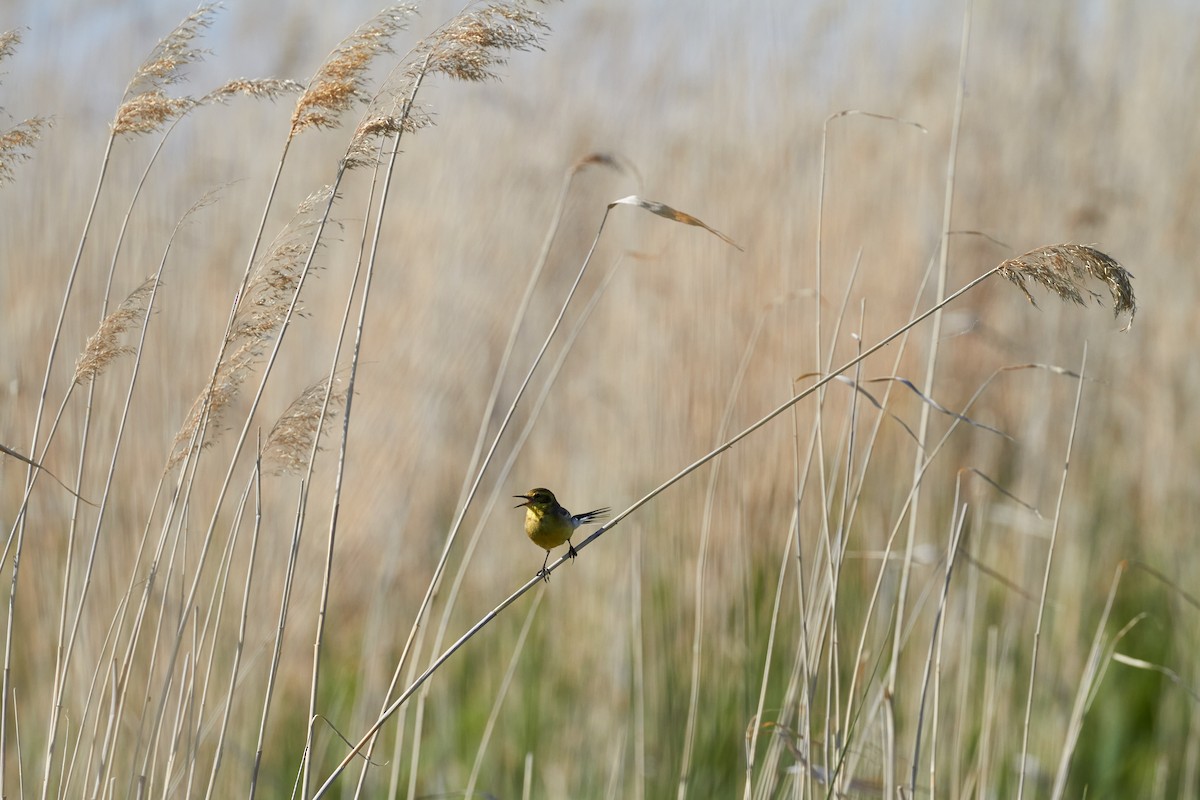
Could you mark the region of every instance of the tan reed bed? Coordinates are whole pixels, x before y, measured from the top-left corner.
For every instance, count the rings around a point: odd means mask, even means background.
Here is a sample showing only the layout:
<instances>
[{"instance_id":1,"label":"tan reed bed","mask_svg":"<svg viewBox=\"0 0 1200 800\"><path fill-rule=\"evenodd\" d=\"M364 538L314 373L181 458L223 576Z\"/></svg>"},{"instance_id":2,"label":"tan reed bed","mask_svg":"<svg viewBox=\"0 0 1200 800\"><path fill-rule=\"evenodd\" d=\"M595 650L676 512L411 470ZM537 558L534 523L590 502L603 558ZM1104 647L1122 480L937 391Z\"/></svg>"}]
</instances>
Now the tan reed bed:
<instances>
[{"instance_id":1,"label":"tan reed bed","mask_svg":"<svg viewBox=\"0 0 1200 800\"><path fill-rule=\"evenodd\" d=\"M217 8L204 5L162 41L135 76L113 121L94 198L65 289L29 448L2 447L29 467L15 526L5 548L14 599L31 515L47 513L29 502L64 413L84 414L75 496L100 504L90 541L70 527L59 571L62 593L44 651L57 653L46 706L7 705L28 676L15 639L24 605L10 603L0 732L0 780L10 795L37 781L39 796L269 796L286 787L299 796L422 794L453 771L431 763L427 743L457 714L430 690L454 668L495 673L477 738L463 752L462 785L468 794L502 783L488 774L488 759L515 746L502 716L530 686L555 685L562 665L539 660L539 637L551 636L570 607L622 602L620 586L606 596L574 597L562 578L537 595L499 661L464 646L539 582L532 576L449 646L488 534L498 533L494 509L539 427L552 387L576 365L578 342L605 321L605 303L630 268L610 266L597 287L590 285L617 213L681 223L747 271L759 245L705 209L700 218L645 196L641 178L625 159L600 151L566 168L540 252L512 282L525 285L486 380L463 389L481 399L470 452L455 463L462 489L435 526L432 564L419 580L419 602L399 608L381 590L365 624L361 652L334 649L339 627L361 624L338 601L336 587L359 577L340 573L350 464L405 444L352 433L364 338L390 306L368 303L390 258L384 232L398 220L387 204L403 184L403 142L434 119L422 101L437 79L491 81L509 53L539 48L546 23L524 2L470 5L401 54L376 93L367 80L413 21L411 5L390 6L341 42L307 82L235 79L200 97L170 95ZM674 525L656 517L665 493L712 466L691 499L699 518L686 563L668 589L650 584L641 539L623 531L604 540L629 560L630 700L624 735L598 744L596 762L612 758L606 794L703 796L714 757L713 730L746 735L738 781L746 797L939 792L944 785L1000 787L997 741L1022 734L1021 758L1034 750L1036 667L1047 658L1042 633L1069 470L1062 468L1040 593L1012 579L1001 591L1037 606L1020 724L1000 717L1018 648L997 630L987 630L983 699L967 704L971 681L944 686L949 663L972 645L954 640L982 578L1008 580L969 553L986 518L967 503L964 483L975 477L1006 506L1041 515L1000 477L965 465L954 472L953 496L924 499L937 510L945 547L923 548L915 534L927 475L951 453L952 435L1012 440L973 409L995 378L1022 369L1076 382L1068 461L1080 412L1086 367L1000 366L961 407L945 400L935 376L942 312L999 273L1033 301L1032 283L1073 304L1104 299L1090 281L1108 286L1115 314L1136 314L1131 275L1096 247L1055 243L1006 260L950 292L948 270L956 150L951 146L941 240L925 279L937 287L932 301L915 285L906 322L883 335L868 333L871 308L852 304L859 259L832 322L823 316L824 152L822 160L812 319L815 369L791 381L787 398L742 420L750 368L767 350L771 327L797 306L801 293L784 295L758 311L733 373L707 453L687 460L576 548L581 551L620 525ZM204 378L165 452L138 455L163 465L139 540L130 546L119 602L103 607L90 591L97 554L122 503L118 459L133 401L148 390L141 364L160 292L169 292L180 232L218 198L205 198L178 221L156 271L109 312L127 227L168 137L201 110L237 95L269 99L299 91L244 265ZM125 213L109 263L98 329L85 345L48 433L40 432L63 326L117 139L162 134ZM313 373L298 381L278 367L317 285L312 278L336 233L351 240L352 276L325 351L306 354ZM721 563L721 488L741 480L787 494L792 516L765 531L771 568L752 567L745 535L737 558ZM547 271L574 193L594 165L638 183L637 192L582 215L596 230L564 296L550 298ZM766 653L740 685L752 708L733 724L704 700L728 644L703 608L726 603L731 616L762 615L768 635L755 642L745 621L739 647L762 646ZM1159 665L1120 653L1104 635L1121 570L1097 627L1054 781L1061 796L1091 694L1109 662L1149 671ZM129 356L134 363L111 457L98 469L86 461L94 387ZM657 625L685 631L669 679L680 703L648 723L646 639ZM792 474L764 476L721 457L751 453L770 430L792 442ZM328 178L268 240L282 178L303 168ZM869 523L887 532L878 568L851 578L849 532ZM347 140L337 158L313 168L290 155L298 137L319 131ZM571 692L539 730L554 738L556 720L583 726L603 700ZM269 516L265 475L299 475L291 518ZM868 470L893 472L898 513L883 519L869 501ZM751 608L712 575L725 569L746 585L761 581L771 602ZM923 377L904 376L910 332L930 330ZM911 449L912 465L880 464L891 432ZM862 373L869 358L895 344L895 361L882 379ZM339 432L334 475L316 472L318 451ZM332 496L327 524L311 521L314 487ZM76 641L90 635L104 640L94 663L81 664ZM293 398L273 425L263 422L272 390ZM866 737L881 738L882 769L863 764ZM41 127L25 123L20 136L0 143L24 153ZM315 523L325 531L319 560L302 557ZM919 403L920 423L904 423L898 395ZM398 495L435 491L382 474ZM312 592L312 616L296 616L296 592ZM833 342L854 336L855 355L837 359ZM656 620L644 593L675 603ZM960 742L964 731L980 732L984 744L972 751ZM538 310L553 312L545 331L531 331ZM863 115L890 124L903 119L845 111L826 120ZM338 220L353 196L367 212ZM865 602L845 596L851 585L869 588ZM542 762L523 759L525 786ZM800 407L813 406L816 421L805 428ZM949 693L956 694L958 721L950 725ZM386 687L368 678L376 670L391 675ZM312 643L297 656L288 636ZM522 334L537 342L523 362ZM12 765L36 763L36 779ZM918 710L907 717L898 693Z\"/></svg>"}]
</instances>

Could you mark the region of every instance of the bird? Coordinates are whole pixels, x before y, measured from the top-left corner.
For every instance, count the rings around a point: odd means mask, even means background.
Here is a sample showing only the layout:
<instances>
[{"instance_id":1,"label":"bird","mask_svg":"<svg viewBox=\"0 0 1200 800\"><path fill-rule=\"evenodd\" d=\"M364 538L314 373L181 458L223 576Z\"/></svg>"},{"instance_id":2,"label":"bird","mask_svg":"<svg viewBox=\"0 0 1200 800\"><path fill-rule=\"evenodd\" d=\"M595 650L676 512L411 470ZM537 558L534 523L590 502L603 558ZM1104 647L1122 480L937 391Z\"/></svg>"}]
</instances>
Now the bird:
<instances>
[{"instance_id":1,"label":"bird","mask_svg":"<svg viewBox=\"0 0 1200 800\"><path fill-rule=\"evenodd\" d=\"M578 555L570 540L574 532L579 526L604 519L612 509L605 507L574 515L560 504L549 489L538 487L524 494L513 497L525 500L514 508L526 507L525 532L531 541L546 550L546 558L537 576L548 582L549 574L547 567L549 556L552 549L564 543L568 544L568 557L573 559Z\"/></svg>"}]
</instances>

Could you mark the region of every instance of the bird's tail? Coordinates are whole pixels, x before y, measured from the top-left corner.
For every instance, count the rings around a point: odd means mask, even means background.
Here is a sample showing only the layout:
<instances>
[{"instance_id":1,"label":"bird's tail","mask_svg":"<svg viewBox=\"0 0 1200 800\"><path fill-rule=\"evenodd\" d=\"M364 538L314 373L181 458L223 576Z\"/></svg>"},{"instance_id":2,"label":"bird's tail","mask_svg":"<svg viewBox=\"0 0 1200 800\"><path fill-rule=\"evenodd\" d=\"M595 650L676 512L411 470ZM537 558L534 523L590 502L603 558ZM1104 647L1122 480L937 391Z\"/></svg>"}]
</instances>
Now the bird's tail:
<instances>
[{"instance_id":1,"label":"bird's tail","mask_svg":"<svg viewBox=\"0 0 1200 800\"><path fill-rule=\"evenodd\" d=\"M604 507L575 515L573 518L577 525L585 524L605 519L612 510L608 507Z\"/></svg>"}]
</instances>

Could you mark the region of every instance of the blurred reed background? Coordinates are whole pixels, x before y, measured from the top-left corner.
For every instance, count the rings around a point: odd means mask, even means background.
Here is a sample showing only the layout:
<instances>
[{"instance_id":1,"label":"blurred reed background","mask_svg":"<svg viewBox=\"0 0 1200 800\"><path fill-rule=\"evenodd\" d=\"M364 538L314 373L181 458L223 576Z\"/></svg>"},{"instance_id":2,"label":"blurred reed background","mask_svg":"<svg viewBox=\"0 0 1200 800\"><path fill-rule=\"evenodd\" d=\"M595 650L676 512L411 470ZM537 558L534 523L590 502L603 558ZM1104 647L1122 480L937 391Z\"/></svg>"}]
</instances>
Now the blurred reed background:
<instances>
[{"instance_id":1,"label":"blurred reed background","mask_svg":"<svg viewBox=\"0 0 1200 800\"><path fill-rule=\"evenodd\" d=\"M376 224L381 180L368 164L346 172L259 404L251 406L279 328L263 332L204 448L186 459L188 411L208 385L265 208L262 255L309 195L334 181L358 125L381 107L357 102L323 124L291 126L299 90L272 83L275 100L232 96L113 142L85 243L78 250L114 118L138 66L194 7L184 3L15 2L6 4L0 28L20 33L0 65L0 131L46 116L39 142L6 151L0 208L0 444L36 459L104 513L41 476L24 504L28 464L0 456L8 632L2 775L4 796L310 796L360 737L377 717L408 641L399 687L533 574L543 553L525 539L510 496L544 484L575 512L607 504L619 511L935 302L942 243L948 292L1025 250L1063 241L1095 245L1131 270L1141 312L1131 330L1105 306L1079 307L1032 287L1038 307L997 276L848 373L825 387L631 514L469 641L384 727L368 768L358 759L329 790L347 796L643 797L708 796L1192 797L1200 793L1200 613L1195 602L1200 430L1194 419L1200 195L1197 8L1178 2L974 2L962 67L964 3L596 2L506 6L490 37L457 39L456 58L503 58L492 81L457 81L449 68L419 85L427 126L401 136L358 353L344 467L339 471L341 417L328 426L309 481L303 429L256 473L253 452L293 401L335 369L345 391L364 286L354 267ZM198 60L171 65L163 96L197 98L243 75L311 83L340 41L379 10L359 1L303 7L264 0L199 11ZM612 210L566 319L484 472L427 611L419 613L468 485L481 418L490 444L591 246L608 203L633 193L698 217L742 246L624 205ZM396 65L416 69L462 6L429 1L386 41L364 40L360 96L398 99ZM75 360L104 317L162 265L132 393L133 352L117 353L91 383L74 384ZM564 184L562 218L490 412L489 391ZM336 487L338 512L315 691L312 665ZM39 398L63 298L68 300L39 425ZM277 312L289 305L294 276L256 298ZM302 262L323 205L292 230ZM115 256L120 229L142 175L167 130ZM114 344L139 350L140 316ZM977 424L940 412L892 375ZM496 32L537 35L509 51ZM313 692L312 758L304 749ZM274 199L267 198L291 129Z\"/></svg>"}]
</instances>

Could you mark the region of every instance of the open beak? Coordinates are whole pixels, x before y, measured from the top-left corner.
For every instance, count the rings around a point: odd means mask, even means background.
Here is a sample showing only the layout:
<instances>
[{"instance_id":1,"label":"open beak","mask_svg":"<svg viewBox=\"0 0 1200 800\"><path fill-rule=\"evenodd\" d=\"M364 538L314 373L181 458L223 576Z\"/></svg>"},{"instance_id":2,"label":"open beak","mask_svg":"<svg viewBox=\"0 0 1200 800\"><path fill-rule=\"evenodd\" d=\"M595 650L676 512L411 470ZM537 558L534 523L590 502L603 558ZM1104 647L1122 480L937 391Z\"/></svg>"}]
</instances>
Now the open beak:
<instances>
[{"instance_id":1,"label":"open beak","mask_svg":"<svg viewBox=\"0 0 1200 800\"><path fill-rule=\"evenodd\" d=\"M528 495L515 495L514 498L520 498L526 501L513 507L515 508L527 507L531 499Z\"/></svg>"}]
</instances>

